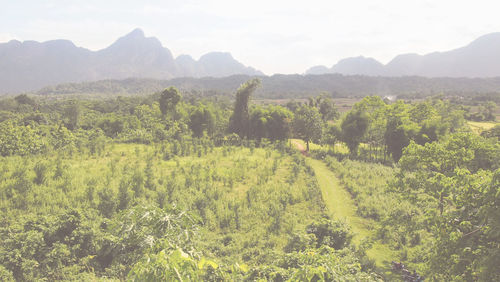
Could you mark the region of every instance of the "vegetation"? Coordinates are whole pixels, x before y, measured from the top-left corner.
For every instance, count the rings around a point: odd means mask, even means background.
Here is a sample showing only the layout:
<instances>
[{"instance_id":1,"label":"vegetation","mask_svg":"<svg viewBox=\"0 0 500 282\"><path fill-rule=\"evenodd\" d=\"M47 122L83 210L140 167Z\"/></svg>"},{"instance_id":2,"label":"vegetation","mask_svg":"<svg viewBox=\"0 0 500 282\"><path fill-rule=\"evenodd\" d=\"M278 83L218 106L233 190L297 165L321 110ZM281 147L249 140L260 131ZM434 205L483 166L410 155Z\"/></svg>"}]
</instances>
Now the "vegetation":
<instances>
[{"instance_id":1,"label":"vegetation","mask_svg":"<svg viewBox=\"0 0 500 282\"><path fill-rule=\"evenodd\" d=\"M286 106L252 103L250 99L260 82L252 79L239 87L234 101L218 96L198 98L172 87L153 95L90 100L72 98L54 99L24 95L0 100L0 281L71 280L120 280L143 281L197 280L238 281L270 280L275 281L374 281L401 277L390 269L390 260L401 261L430 280L449 281L500 281L497 263L500 258L499 232L500 150L497 125L475 133L466 122L468 112L463 105L439 97L416 102L388 101L376 96L366 96L341 116L333 100L323 95L301 102L289 102ZM301 154L290 147L289 138L295 143L308 148Z\"/></svg>"},{"instance_id":2,"label":"vegetation","mask_svg":"<svg viewBox=\"0 0 500 282\"><path fill-rule=\"evenodd\" d=\"M500 104L499 94L500 82L497 78L429 78L413 76L397 77L351 76L336 74L324 74L322 75L278 75L258 77L262 80L262 87L256 91L255 96L262 99L294 99L313 97L325 93L332 98L345 97L355 97L360 98L375 94L385 97L396 97L400 99L420 99L438 95L452 99L454 103L468 105L474 107L481 103L491 101ZM120 80L105 80L93 82L71 83L46 87L33 94L48 96L61 95L80 96L84 97L93 96L145 96L156 92L160 92L167 87L174 86L181 90L186 95L191 94L198 97L210 97L219 95L232 96L239 86L254 77L243 75L234 75L220 78L176 78L168 80L143 79L135 78Z\"/></svg>"}]
</instances>

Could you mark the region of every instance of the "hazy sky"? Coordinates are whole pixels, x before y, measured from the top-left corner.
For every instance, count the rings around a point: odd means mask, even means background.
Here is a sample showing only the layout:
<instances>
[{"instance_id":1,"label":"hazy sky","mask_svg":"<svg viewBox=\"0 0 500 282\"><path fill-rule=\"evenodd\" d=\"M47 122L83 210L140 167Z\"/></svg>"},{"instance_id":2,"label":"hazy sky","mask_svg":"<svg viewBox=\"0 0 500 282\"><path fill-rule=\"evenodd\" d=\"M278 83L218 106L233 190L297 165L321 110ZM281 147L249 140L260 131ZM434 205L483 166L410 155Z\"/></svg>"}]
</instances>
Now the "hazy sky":
<instances>
[{"instance_id":1,"label":"hazy sky","mask_svg":"<svg viewBox=\"0 0 500 282\"><path fill-rule=\"evenodd\" d=\"M10 0L0 0L0 43L14 39L43 41L62 38L72 40L76 45L93 50L105 48L118 38L138 27L148 36L155 36L176 56L187 53L197 59L205 53L212 51L228 51L243 64L252 66L268 74L279 73L302 73L309 67L320 64L331 66L341 58L363 55L386 63L398 54L413 52L423 54L434 51L444 51L465 45L483 34L500 31L499 0L474 0L357 0L331 1L231 0L201 1L187 0L143 1L111 0L48 0L44 1Z\"/></svg>"}]
</instances>

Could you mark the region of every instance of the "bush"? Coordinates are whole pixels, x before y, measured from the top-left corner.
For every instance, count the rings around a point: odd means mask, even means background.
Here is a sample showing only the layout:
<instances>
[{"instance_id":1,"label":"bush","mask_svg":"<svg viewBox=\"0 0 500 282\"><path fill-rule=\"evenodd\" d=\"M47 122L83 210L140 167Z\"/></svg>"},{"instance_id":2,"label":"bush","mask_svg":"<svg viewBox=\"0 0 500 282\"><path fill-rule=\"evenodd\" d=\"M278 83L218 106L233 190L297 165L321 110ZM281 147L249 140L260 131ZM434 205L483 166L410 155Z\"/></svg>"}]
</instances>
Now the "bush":
<instances>
[{"instance_id":1,"label":"bush","mask_svg":"<svg viewBox=\"0 0 500 282\"><path fill-rule=\"evenodd\" d=\"M307 227L306 233L315 235L316 239L316 247L318 248L324 245L331 247L338 250L348 246L350 243L353 236L350 231L350 227L344 222L330 220L328 217L325 216L318 221L314 222Z\"/></svg>"}]
</instances>

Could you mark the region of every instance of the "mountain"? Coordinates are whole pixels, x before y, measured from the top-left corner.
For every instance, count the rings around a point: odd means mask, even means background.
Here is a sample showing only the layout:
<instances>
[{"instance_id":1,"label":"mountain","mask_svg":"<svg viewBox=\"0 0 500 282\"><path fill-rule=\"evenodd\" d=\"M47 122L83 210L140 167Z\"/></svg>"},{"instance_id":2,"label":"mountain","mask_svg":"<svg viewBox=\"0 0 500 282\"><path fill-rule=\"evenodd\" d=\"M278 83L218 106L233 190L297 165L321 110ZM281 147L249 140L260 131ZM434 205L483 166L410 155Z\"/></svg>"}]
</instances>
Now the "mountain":
<instances>
[{"instance_id":1,"label":"mountain","mask_svg":"<svg viewBox=\"0 0 500 282\"><path fill-rule=\"evenodd\" d=\"M175 76L177 72L177 67L171 52L166 48L164 48L159 40L153 37L145 38L143 31L139 29L135 29L134 31L122 37L105 49L96 52L94 65L98 73L101 77L98 79L121 79L131 77L170 78Z\"/></svg>"},{"instance_id":2,"label":"mountain","mask_svg":"<svg viewBox=\"0 0 500 282\"><path fill-rule=\"evenodd\" d=\"M495 77L500 76L500 33L492 33L482 36L466 46L446 52L436 52L424 55L412 54L406 54L398 55L386 65L380 63L373 59L361 57L344 59L340 61L330 69L323 66L315 66L306 71L306 74L338 73L348 75L389 76L413 76L436 77Z\"/></svg>"},{"instance_id":3,"label":"mountain","mask_svg":"<svg viewBox=\"0 0 500 282\"><path fill-rule=\"evenodd\" d=\"M332 74L334 73L348 75L358 75L377 76L383 74L384 65L372 58L368 58L361 56L357 57L353 57L340 60L338 63L330 68L323 66L315 66L307 70L305 74Z\"/></svg>"},{"instance_id":4,"label":"mountain","mask_svg":"<svg viewBox=\"0 0 500 282\"><path fill-rule=\"evenodd\" d=\"M171 52L163 46L157 38L145 36L142 30L136 29L120 38L107 48L97 51L91 51L87 49L75 46L70 40L55 40L44 42L27 41L21 42L15 40L5 43L0 43L0 93L12 93L35 90L46 86L64 83L91 81L106 79L144 78L169 79L176 77L218 77L238 74L255 75L263 75L263 73L252 68L245 66L236 60L228 53L215 52L204 55L197 61L185 54L174 58Z\"/></svg>"},{"instance_id":5,"label":"mountain","mask_svg":"<svg viewBox=\"0 0 500 282\"><path fill-rule=\"evenodd\" d=\"M383 69L383 65L379 62L372 58L367 58L360 56L361 57L350 58L344 59L340 61L332 67L332 73L341 73L347 75L367 75L371 76L378 75Z\"/></svg>"}]
</instances>

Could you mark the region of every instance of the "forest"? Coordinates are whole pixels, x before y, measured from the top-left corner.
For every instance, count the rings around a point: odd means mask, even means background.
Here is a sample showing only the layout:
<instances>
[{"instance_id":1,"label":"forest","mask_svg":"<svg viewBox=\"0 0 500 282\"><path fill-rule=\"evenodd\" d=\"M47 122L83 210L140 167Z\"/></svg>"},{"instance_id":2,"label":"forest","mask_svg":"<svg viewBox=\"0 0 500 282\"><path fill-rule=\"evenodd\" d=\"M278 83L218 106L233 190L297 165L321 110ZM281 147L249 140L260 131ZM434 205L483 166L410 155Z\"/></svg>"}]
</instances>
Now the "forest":
<instances>
[{"instance_id":1,"label":"forest","mask_svg":"<svg viewBox=\"0 0 500 282\"><path fill-rule=\"evenodd\" d=\"M440 95L417 100L391 100L378 96L364 96L347 111L340 111L331 92L278 103L255 103L253 98L265 82L253 77L232 90L232 94L198 96L170 86L161 91L138 95L85 98L68 95L21 95L1 98L0 106L0 281L387 281L500 281L500 125L497 121L497 108L495 99L453 99ZM344 192L345 201L338 201L332 185ZM405 264L404 272L393 265ZM351 203L352 212L342 209Z\"/></svg>"},{"instance_id":2,"label":"forest","mask_svg":"<svg viewBox=\"0 0 500 282\"><path fill-rule=\"evenodd\" d=\"M500 86L500 79L496 78L431 78L414 76L396 77L381 77L357 75L326 74L318 75L288 75L276 74L272 76L258 76L263 84L252 94L257 99L296 99L312 97L325 93L333 97L362 97L376 94L382 97L395 96L407 99L420 99L441 94L448 97L453 97L457 103L470 103L474 104L484 101L492 101L500 104L500 96L498 90ZM197 96L220 96L233 97L235 89L241 84L255 77L247 75L233 75L228 77L176 78L166 80L139 78L131 78L120 80L115 79L61 84L45 87L32 93L37 95L48 96L60 95L85 97L92 96L127 96L148 95L173 85L185 94L191 94Z\"/></svg>"}]
</instances>

